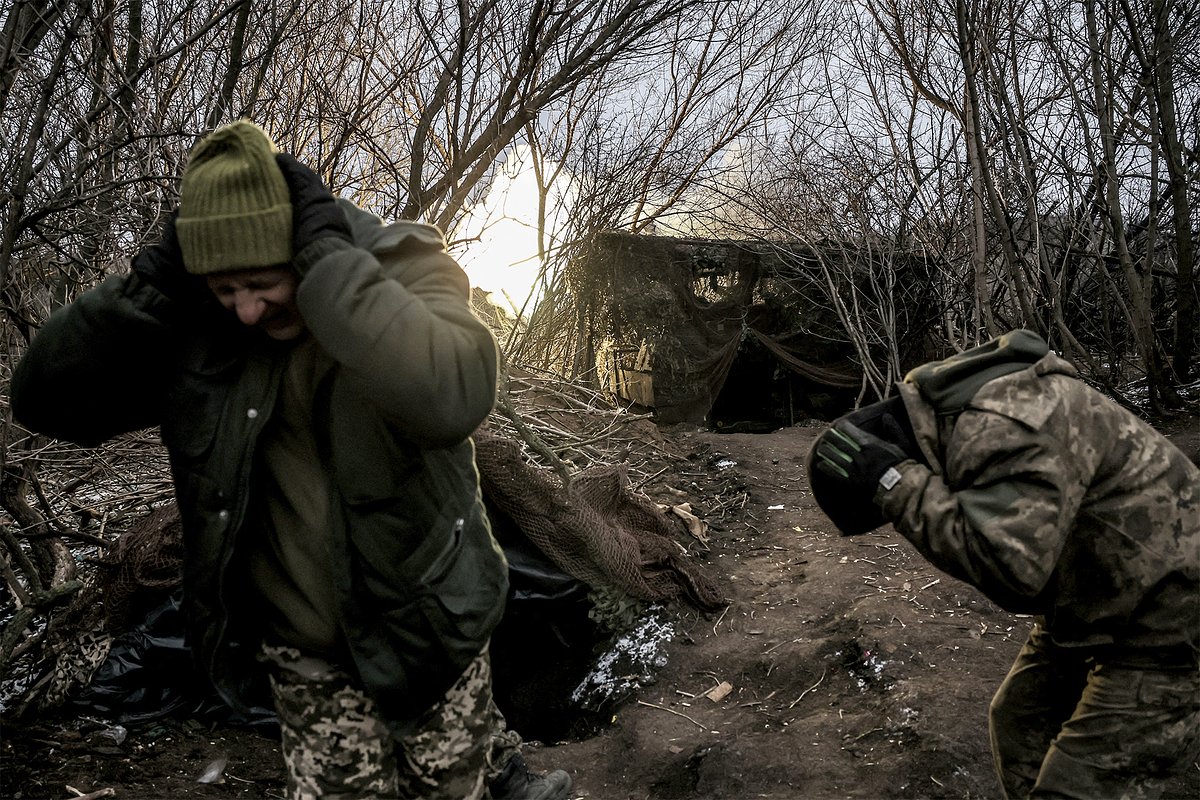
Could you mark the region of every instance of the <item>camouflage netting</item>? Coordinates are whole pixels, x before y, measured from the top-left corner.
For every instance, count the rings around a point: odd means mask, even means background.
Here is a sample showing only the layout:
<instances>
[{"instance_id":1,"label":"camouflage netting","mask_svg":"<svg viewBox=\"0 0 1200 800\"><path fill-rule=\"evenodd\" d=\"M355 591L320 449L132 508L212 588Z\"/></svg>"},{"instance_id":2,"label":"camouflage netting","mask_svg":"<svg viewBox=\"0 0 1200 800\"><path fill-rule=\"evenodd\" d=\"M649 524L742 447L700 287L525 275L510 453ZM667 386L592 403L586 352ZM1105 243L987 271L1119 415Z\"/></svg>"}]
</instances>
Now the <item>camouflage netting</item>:
<instances>
[{"instance_id":1,"label":"camouflage netting","mask_svg":"<svg viewBox=\"0 0 1200 800\"><path fill-rule=\"evenodd\" d=\"M89 682L94 672L107 657L114 638L136 623L148 604L157 603L163 591L178 586L182 579L182 528L178 509L173 503L158 508L137 521L111 545L97 561L85 586L74 598L66 614L57 620L50 635L50 650L57 655L37 704L43 709L60 705L72 690Z\"/></svg>"},{"instance_id":2,"label":"camouflage netting","mask_svg":"<svg viewBox=\"0 0 1200 800\"><path fill-rule=\"evenodd\" d=\"M854 393L861 384L861 366L828 294L825 269L860 276L862 298L870 303L882 289L873 282L882 271L888 274L890 293L909 333L904 346L915 353L901 360L919 360L932 319L925 265L919 258L903 259L894 255L882 265L874 254L861 254L842 247L819 248L794 242L785 246L768 243L669 238L609 232L599 237L586 257L585 272L596 304L603 306L610 334L618 347L635 351L647 343L651 348L656 419L661 423L686 422L702 423L722 391L738 357L754 347L811 393Z\"/></svg>"},{"instance_id":3,"label":"camouflage netting","mask_svg":"<svg viewBox=\"0 0 1200 800\"><path fill-rule=\"evenodd\" d=\"M564 572L594 587L613 585L634 597L651 602L685 600L705 611L724 605L725 599L713 580L684 555L664 514L651 502L629 491L622 464L598 464L575 475L566 491L550 475L527 466L517 443L483 429L476 433L476 456L484 496L516 522L523 533Z\"/></svg>"}]
</instances>

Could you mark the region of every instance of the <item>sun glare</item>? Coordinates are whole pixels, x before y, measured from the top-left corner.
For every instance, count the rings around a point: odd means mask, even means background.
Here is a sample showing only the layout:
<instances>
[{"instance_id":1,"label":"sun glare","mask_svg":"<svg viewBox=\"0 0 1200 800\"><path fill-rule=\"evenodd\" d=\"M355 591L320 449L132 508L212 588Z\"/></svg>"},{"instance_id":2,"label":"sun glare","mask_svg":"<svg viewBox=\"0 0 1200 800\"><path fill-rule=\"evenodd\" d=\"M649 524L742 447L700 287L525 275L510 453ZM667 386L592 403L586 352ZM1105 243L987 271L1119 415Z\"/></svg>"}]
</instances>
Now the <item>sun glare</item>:
<instances>
[{"instance_id":1,"label":"sun glare","mask_svg":"<svg viewBox=\"0 0 1200 800\"><path fill-rule=\"evenodd\" d=\"M516 171L505 169L496 179L483 202L471 209L462 225L460 237L467 241L459 260L474 286L488 293L492 302L514 316L531 311L539 298L541 262L537 254L537 185L531 169L524 160L518 158Z\"/></svg>"}]
</instances>

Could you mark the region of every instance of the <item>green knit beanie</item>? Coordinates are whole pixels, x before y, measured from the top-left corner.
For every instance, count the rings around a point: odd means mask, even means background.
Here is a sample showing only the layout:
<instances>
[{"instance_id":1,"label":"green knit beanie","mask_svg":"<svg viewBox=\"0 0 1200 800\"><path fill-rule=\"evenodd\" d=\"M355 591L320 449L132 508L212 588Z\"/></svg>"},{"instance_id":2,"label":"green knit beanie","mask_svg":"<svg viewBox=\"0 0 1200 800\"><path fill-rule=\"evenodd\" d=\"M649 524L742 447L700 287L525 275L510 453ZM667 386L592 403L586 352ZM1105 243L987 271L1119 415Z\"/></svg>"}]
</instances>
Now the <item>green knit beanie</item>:
<instances>
[{"instance_id":1,"label":"green knit beanie","mask_svg":"<svg viewBox=\"0 0 1200 800\"><path fill-rule=\"evenodd\" d=\"M189 273L202 275L244 268L274 266L290 262L293 254L292 235L293 213L288 186L275 160L276 148L265 132L255 124L244 120L218 128L194 148L182 179L180 207L176 227L185 267Z\"/></svg>"}]
</instances>

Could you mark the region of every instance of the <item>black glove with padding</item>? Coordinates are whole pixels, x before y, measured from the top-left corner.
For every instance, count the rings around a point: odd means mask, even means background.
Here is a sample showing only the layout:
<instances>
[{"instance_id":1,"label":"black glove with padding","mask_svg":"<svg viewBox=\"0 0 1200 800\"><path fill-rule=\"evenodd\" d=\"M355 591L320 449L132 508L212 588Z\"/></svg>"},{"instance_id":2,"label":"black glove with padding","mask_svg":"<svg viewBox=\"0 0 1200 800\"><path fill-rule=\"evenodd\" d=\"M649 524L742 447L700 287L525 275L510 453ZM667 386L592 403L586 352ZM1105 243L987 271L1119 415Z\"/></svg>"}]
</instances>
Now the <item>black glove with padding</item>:
<instances>
[{"instance_id":1,"label":"black glove with padding","mask_svg":"<svg viewBox=\"0 0 1200 800\"><path fill-rule=\"evenodd\" d=\"M898 396L857 410L836 420L814 443L808 457L808 473L814 499L845 536L870 532L887 521L873 500L881 479L892 466L909 459L926 461L917 444L902 400Z\"/></svg>"},{"instance_id":2,"label":"black glove with padding","mask_svg":"<svg viewBox=\"0 0 1200 800\"><path fill-rule=\"evenodd\" d=\"M293 239L294 249L293 264L301 276L321 257L337 250L353 246L353 239L349 222L330 191L317 174L290 154L278 153L275 158L288 186L293 208Z\"/></svg>"},{"instance_id":3,"label":"black glove with padding","mask_svg":"<svg viewBox=\"0 0 1200 800\"><path fill-rule=\"evenodd\" d=\"M158 242L142 248L132 260L131 267L141 278L170 300L183 305L197 305L211 297L206 281L202 276L193 275L186 270L176 231L175 222L178 215L177 209L169 215Z\"/></svg>"}]
</instances>

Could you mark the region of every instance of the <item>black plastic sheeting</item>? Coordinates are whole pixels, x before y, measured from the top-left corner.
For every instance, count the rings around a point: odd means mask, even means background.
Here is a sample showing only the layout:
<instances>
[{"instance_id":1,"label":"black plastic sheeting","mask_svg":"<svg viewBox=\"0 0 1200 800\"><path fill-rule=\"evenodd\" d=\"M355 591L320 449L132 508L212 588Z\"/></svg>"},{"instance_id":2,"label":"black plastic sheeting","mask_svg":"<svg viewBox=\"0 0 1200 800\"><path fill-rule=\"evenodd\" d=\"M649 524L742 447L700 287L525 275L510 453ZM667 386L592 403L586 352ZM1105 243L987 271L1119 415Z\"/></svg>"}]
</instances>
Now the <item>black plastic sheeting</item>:
<instances>
[{"instance_id":1,"label":"black plastic sheeting","mask_svg":"<svg viewBox=\"0 0 1200 800\"><path fill-rule=\"evenodd\" d=\"M133 725L175 715L237 725L270 726L277 724L265 682L249 715L241 714L228 707L194 668L191 652L184 640L185 620L181 607L182 591L177 589L147 612L140 623L114 640L107 657L86 686L76 692L67 705L81 712L108 718L119 724ZM524 536L505 529L502 543L510 566L510 589L506 617L511 625L502 625L493 639L493 664L502 674L509 671L496 661L512 650L529 652L529 644L510 649L504 646L505 630L520 630L522 635L557 640L552 646L563 648L561 612L567 612L575 629L586 617L588 585L562 572ZM586 654L590 652L591 641L573 643ZM526 672L518 665L515 671Z\"/></svg>"},{"instance_id":2,"label":"black plastic sheeting","mask_svg":"<svg viewBox=\"0 0 1200 800\"><path fill-rule=\"evenodd\" d=\"M195 670L190 649L184 642L185 624L181 607L182 591L176 590L147 612L141 623L114 639L107 658L95 672L89 684L77 692L67 704L78 710L111 719L118 724L131 725L153 721L173 714L238 725L267 726L277 724L269 697L264 690L260 706L256 705L246 714L234 712Z\"/></svg>"},{"instance_id":3,"label":"black plastic sheeting","mask_svg":"<svg viewBox=\"0 0 1200 800\"><path fill-rule=\"evenodd\" d=\"M522 534L502 544L509 567L509 604L537 601L558 601L577 600L586 597L588 590L587 584L564 573Z\"/></svg>"}]
</instances>

